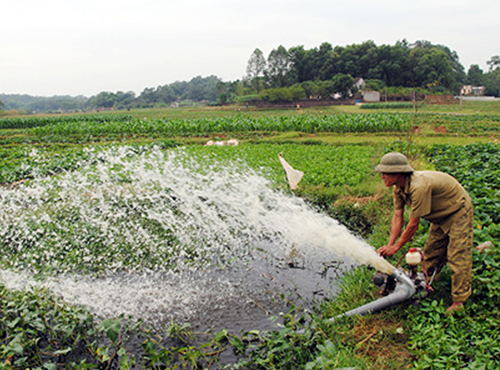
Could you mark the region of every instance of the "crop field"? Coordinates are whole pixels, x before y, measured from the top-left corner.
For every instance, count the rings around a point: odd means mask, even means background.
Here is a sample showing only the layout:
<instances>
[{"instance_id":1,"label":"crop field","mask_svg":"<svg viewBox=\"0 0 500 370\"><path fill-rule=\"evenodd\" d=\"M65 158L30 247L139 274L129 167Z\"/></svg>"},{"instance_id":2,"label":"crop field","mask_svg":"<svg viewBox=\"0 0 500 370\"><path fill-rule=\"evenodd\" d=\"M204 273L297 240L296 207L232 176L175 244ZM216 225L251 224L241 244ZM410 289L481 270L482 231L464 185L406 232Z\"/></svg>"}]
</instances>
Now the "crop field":
<instances>
[{"instance_id":1,"label":"crop field","mask_svg":"<svg viewBox=\"0 0 500 370\"><path fill-rule=\"evenodd\" d=\"M304 369L342 368L383 369L492 369L500 367L500 284L498 242L500 238L500 148L498 141L500 110L496 104L483 108L475 102L472 111L446 113L446 108L424 108L418 115L403 105L400 112L348 112L344 111L272 112L174 112L138 112L37 117L0 117L0 369L161 369L165 368ZM450 272L446 269L434 292L417 307L402 305L378 314L334 324L322 320L374 299L376 293L370 281L372 272L362 262L344 272L337 297L326 297L305 311L281 295L290 311L281 313L278 330L218 331L198 333L188 323L162 318L147 323L139 312L150 312L138 303L130 315L107 312L95 314L83 304L70 304L53 291L83 281L78 289L98 290L106 298L106 288L99 288L98 282L117 277L133 285L128 276L165 276L180 287L176 309L190 313L188 296L205 296L206 286L197 291L180 280L196 281L198 274L214 269L228 272L241 261L255 259L252 250L278 256L291 272L306 269L295 261L326 240L320 231L337 232L337 224L313 225L316 213L336 219L377 248L386 242L392 209L390 191L384 188L373 169L383 152L403 150L417 169L435 169L450 173L460 181L471 195L475 208L475 245L490 240L493 244L488 253L474 253L474 293L463 312L451 317L443 314L449 299ZM305 172L298 189L291 191L277 154L281 153L294 168ZM208 140L220 141L237 137L239 146L204 146ZM427 225L423 223L411 246L423 246ZM357 244L359 237L341 235L343 239ZM210 298L220 304L217 290ZM389 261L395 265L400 254ZM235 291L223 288L228 296Z\"/></svg>"},{"instance_id":2,"label":"crop field","mask_svg":"<svg viewBox=\"0 0 500 370\"><path fill-rule=\"evenodd\" d=\"M397 132L406 131L409 126L409 116L400 114L367 114L365 115L350 115L314 116L309 115L282 117L267 117L257 118L240 116L213 118L183 119L139 119L124 115L94 116L78 116L66 118L7 118L0 121L0 128L9 129L24 129L28 135L36 141L49 142L67 141L73 138L94 140L104 136L107 138L129 136L204 136L215 133L262 132L284 132L297 131L310 133L323 132L348 133L353 132Z\"/></svg>"}]
</instances>

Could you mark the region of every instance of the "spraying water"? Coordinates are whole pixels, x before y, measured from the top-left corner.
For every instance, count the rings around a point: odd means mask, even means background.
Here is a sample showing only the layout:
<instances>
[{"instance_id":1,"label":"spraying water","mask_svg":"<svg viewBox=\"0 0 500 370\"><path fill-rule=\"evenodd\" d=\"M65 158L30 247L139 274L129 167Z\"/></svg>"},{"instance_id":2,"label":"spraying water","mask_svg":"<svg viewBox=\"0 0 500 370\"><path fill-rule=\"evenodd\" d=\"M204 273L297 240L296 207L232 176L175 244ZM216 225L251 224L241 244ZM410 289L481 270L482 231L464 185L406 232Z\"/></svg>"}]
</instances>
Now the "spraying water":
<instances>
[{"instance_id":1,"label":"spraying water","mask_svg":"<svg viewBox=\"0 0 500 370\"><path fill-rule=\"evenodd\" d=\"M5 241L10 267L19 272L2 271L0 277L9 287L20 288L32 285L43 285L70 302L84 305L100 316L107 317L122 314L151 319L155 324L170 320L174 314L180 320L191 320L207 311L208 306L215 312L233 307L236 302L262 307L262 300L273 301L262 296L262 292L301 286L296 292L301 297L308 291L323 290L328 295L332 277L321 284L317 277L323 263L343 257L365 264L369 264L384 272L391 273L395 269L364 241L354 236L338 222L308 206L302 199L275 190L269 180L241 163L219 163L202 158L192 158L181 150L165 152L158 149L142 152L125 146L102 152L96 152L93 160L80 163L80 169L49 178L37 178L16 189L2 189L0 195L0 238ZM51 272L52 278L36 283L31 274L40 271ZM301 269L273 269L269 267L299 264Z\"/></svg>"}]
</instances>

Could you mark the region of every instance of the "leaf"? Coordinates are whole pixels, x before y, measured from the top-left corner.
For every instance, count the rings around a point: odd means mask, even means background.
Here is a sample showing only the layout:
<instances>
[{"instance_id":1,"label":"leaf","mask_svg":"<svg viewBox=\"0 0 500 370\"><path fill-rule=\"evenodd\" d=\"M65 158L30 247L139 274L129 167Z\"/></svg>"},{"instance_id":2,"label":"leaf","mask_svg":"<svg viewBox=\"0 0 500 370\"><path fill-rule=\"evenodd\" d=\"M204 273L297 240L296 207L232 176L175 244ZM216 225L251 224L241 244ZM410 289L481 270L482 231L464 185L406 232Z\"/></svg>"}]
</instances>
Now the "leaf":
<instances>
[{"instance_id":1,"label":"leaf","mask_svg":"<svg viewBox=\"0 0 500 370\"><path fill-rule=\"evenodd\" d=\"M117 340L121 329L121 324L120 320L106 319L100 324L100 328L105 331L106 335L114 344Z\"/></svg>"},{"instance_id":2,"label":"leaf","mask_svg":"<svg viewBox=\"0 0 500 370\"><path fill-rule=\"evenodd\" d=\"M217 342L219 342L224 339L227 338L228 332L226 329L222 329L214 338L214 341Z\"/></svg>"},{"instance_id":3,"label":"leaf","mask_svg":"<svg viewBox=\"0 0 500 370\"><path fill-rule=\"evenodd\" d=\"M58 350L53 353L55 355L61 355L69 353L72 349L70 347L60 350Z\"/></svg>"}]
</instances>

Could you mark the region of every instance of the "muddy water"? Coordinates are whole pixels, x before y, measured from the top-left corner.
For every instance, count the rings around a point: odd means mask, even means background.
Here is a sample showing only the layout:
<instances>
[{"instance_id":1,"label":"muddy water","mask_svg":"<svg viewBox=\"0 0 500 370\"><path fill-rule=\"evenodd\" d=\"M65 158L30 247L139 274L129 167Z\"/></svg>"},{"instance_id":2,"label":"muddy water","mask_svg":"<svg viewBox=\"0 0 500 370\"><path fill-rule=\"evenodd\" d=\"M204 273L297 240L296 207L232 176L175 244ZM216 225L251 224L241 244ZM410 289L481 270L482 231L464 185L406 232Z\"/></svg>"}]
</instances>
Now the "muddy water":
<instances>
[{"instance_id":1,"label":"muddy water","mask_svg":"<svg viewBox=\"0 0 500 370\"><path fill-rule=\"evenodd\" d=\"M198 339L194 342L204 343L211 337L204 334L215 334L224 329L236 335L252 330L267 331L280 329L281 320L280 313L288 313L291 304L304 311L325 298L334 297L337 291L337 281L344 271L350 267L349 263L333 259L331 254L317 255L313 258L294 253L293 257L289 256L277 257L267 252L273 246L263 245L248 259L240 261L225 269L215 268L179 273L164 272L144 273L115 273L105 277L93 278L86 276L57 276L45 281L34 280L30 274L0 271L0 279L10 287L16 289L25 289L31 286L44 286L68 303L84 306L93 313L97 319L116 318L122 315L136 319L141 318L160 335L167 340L166 330L172 323L181 324L188 323ZM219 355L218 361L222 365L234 364L239 360L232 350L228 349ZM141 355L142 351L141 341L126 342L128 353Z\"/></svg>"},{"instance_id":2,"label":"muddy water","mask_svg":"<svg viewBox=\"0 0 500 370\"><path fill-rule=\"evenodd\" d=\"M29 273L0 270L0 279L11 289L24 289L35 286L48 288L66 302L84 306L100 318L115 318L121 316L144 319L147 325L160 329L169 327L173 320L176 324L189 323L195 332L217 332L225 328L236 334L250 330L271 330L279 328L279 313L288 311L291 304L305 309L327 297L333 297L337 290L337 280L345 269L349 267L349 263L336 259L330 254L306 256L294 251L293 256L275 256L268 252L273 246L262 244L249 258L240 260L225 268L210 267L198 270L180 272L152 272L114 273L104 277L95 277L72 275L58 275L45 280L35 280Z\"/></svg>"}]
</instances>

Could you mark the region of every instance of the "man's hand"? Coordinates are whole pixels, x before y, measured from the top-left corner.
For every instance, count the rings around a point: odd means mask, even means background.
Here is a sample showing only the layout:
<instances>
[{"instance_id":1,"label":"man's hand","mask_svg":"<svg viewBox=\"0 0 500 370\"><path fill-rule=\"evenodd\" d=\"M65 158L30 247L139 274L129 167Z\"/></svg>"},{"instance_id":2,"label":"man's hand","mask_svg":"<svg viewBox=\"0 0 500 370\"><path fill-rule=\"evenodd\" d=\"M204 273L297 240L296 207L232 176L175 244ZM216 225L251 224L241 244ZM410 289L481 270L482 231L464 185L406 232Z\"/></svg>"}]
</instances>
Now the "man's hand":
<instances>
[{"instance_id":1,"label":"man's hand","mask_svg":"<svg viewBox=\"0 0 500 370\"><path fill-rule=\"evenodd\" d=\"M377 252L382 256L390 256L395 254L400 249L395 245L386 245L386 246L379 248Z\"/></svg>"},{"instance_id":2,"label":"man's hand","mask_svg":"<svg viewBox=\"0 0 500 370\"><path fill-rule=\"evenodd\" d=\"M393 219L391 229L391 234L389 240L389 244L385 246L378 249L378 253L382 256L389 256L393 255L410 240L417 230L419 226L420 218L412 218L411 216L409 222L400 238L396 243L397 236L401 228L403 214L402 210L396 210Z\"/></svg>"}]
</instances>

